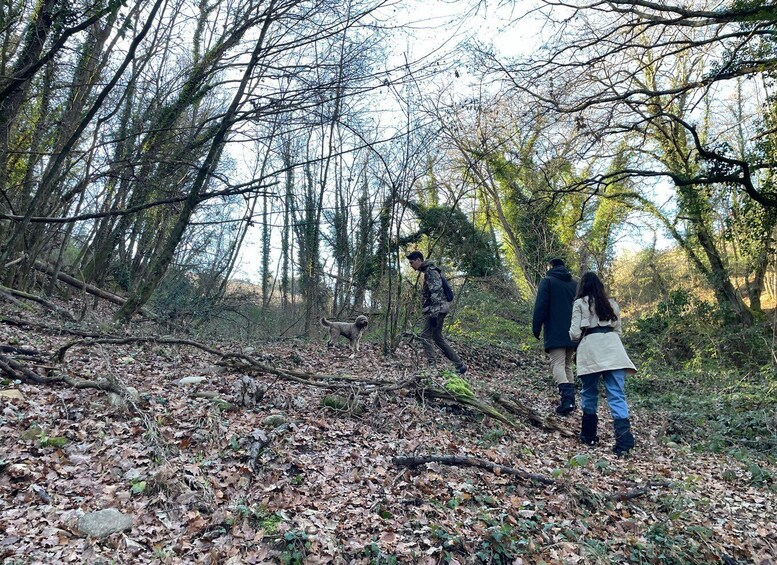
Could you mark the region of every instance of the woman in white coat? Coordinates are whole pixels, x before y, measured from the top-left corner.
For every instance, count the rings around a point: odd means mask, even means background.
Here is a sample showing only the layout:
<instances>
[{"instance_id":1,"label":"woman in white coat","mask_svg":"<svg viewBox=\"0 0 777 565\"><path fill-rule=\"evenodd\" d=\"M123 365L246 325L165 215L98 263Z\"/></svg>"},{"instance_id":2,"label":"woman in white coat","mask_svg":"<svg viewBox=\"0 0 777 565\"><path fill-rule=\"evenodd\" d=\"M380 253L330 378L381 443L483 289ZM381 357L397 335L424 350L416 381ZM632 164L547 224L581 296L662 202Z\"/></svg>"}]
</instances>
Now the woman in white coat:
<instances>
[{"instance_id":1,"label":"woman in white coat","mask_svg":"<svg viewBox=\"0 0 777 565\"><path fill-rule=\"evenodd\" d=\"M580 279L572 312L572 318L569 332L572 340L579 341L576 360L577 371L582 383L581 400L583 412L580 439L582 443L592 445L598 442L597 430L598 420L597 414L599 381L603 381L615 431L615 444L613 451L618 455L627 454L634 446L634 440L630 427L629 411L625 393L625 375L636 371L623 346L620 337L622 332L619 305L612 299L608 298L602 282L594 272L587 272Z\"/></svg>"}]
</instances>

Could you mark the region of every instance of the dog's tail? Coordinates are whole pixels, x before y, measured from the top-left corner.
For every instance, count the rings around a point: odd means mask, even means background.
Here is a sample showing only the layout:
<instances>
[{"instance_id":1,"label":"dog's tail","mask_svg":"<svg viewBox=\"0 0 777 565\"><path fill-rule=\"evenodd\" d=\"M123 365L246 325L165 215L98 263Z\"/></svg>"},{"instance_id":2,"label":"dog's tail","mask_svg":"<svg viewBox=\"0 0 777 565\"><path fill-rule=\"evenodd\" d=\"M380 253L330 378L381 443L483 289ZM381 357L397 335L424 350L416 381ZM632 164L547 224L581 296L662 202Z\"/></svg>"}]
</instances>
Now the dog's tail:
<instances>
[{"instance_id":1,"label":"dog's tail","mask_svg":"<svg viewBox=\"0 0 777 565\"><path fill-rule=\"evenodd\" d=\"M331 324L330 323L326 318L322 317L321 319L320 317L320 324L324 327L330 327Z\"/></svg>"}]
</instances>

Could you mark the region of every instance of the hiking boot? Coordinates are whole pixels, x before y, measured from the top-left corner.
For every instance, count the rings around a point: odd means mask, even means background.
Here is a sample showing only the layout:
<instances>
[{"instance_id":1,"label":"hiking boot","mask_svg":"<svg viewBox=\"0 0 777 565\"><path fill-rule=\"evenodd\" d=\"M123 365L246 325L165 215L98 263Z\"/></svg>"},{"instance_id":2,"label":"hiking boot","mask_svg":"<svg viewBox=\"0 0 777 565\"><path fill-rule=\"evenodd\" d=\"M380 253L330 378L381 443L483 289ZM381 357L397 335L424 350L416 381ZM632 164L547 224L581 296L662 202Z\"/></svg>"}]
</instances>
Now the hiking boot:
<instances>
[{"instance_id":1,"label":"hiking boot","mask_svg":"<svg viewBox=\"0 0 777 565\"><path fill-rule=\"evenodd\" d=\"M562 416L566 416L572 413L575 409L575 389L574 384L568 383L558 384L558 388L560 396L560 404L555 410L556 414Z\"/></svg>"},{"instance_id":2,"label":"hiking boot","mask_svg":"<svg viewBox=\"0 0 777 565\"><path fill-rule=\"evenodd\" d=\"M466 364L462 364L462 365L456 368L456 372L460 375L462 375L466 373L468 369L468 368Z\"/></svg>"},{"instance_id":3,"label":"hiking boot","mask_svg":"<svg viewBox=\"0 0 777 565\"><path fill-rule=\"evenodd\" d=\"M597 444L599 439L597 435L598 417L596 414L588 414L584 413L582 417L581 430L579 438L580 443L587 445L593 445Z\"/></svg>"},{"instance_id":4,"label":"hiking boot","mask_svg":"<svg viewBox=\"0 0 777 565\"><path fill-rule=\"evenodd\" d=\"M630 429L630 422L629 418L623 418L621 419L615 419L613 422L615 433L615 444L613 448L613 451L616 455L621 456L628 454L634 447L635 441Z\"/></svg>"}]
</instances>

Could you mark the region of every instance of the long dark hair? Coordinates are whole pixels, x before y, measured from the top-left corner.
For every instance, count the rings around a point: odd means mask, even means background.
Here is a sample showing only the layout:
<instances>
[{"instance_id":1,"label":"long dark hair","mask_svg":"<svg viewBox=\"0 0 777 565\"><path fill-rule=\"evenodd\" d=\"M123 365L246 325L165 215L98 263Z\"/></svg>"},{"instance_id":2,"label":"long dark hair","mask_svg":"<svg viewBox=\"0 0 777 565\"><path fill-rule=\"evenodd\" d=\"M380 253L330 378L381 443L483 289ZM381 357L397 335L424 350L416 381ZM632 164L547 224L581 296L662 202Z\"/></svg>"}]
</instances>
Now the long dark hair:
<instances>
[{"instance_id":1,"label":"long dark hair","mask_svg":"<svg viewBox=\"0 0 777 565\"><path fill-rule=\"evenodd\" d=\"M577 289L576 298L588 297L589 307L590 312L592 299L595 306L596 313L600 321L614 321L618 318L611 305L603 284L597 275L593 272L586 272L581 277Z\"/></svg>"}]
</instances>

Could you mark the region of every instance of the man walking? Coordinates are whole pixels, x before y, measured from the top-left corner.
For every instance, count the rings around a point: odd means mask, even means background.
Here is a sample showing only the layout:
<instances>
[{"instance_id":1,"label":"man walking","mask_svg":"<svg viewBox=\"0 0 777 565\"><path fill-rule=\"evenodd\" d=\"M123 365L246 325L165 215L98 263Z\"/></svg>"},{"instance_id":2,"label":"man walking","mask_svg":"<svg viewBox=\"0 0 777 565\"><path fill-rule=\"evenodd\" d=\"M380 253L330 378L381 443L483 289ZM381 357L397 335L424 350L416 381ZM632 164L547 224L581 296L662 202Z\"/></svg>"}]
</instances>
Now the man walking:
<instances>
[{"instance_id":1,"label":"man walking","mask_svg":"<svg viewBox=\"0 0 777 565\"><path fill-rule=\"evenodd\" d=\"M572 413L575 408L575 391L572 361L576 344L569 338L569 328L577 285L577 281L571 276L562 259L554 258L549 261L547 274L540 282L534 307L532 329L533 335L539 340L541 330L544 325L544 347L550 358L552 373L560 394L560 403L555 412L564 416Z\"/></svg>"},{"instance_id":2,"label":"man walking","mask_svg":"<svg viewBox=\"0 0 777 565\"><path fill-rule=\"evenodd\" d=\"M436 360L436 353L434 348L435 344L454 365L458 374L463 374L468 370L466 365L441 334L445 317L450 309L450 303L447 299L444 291L441 271L432 263L424 260L423 254L417 250L406 255L410 265L414 270L424 273L422 308L425 319L425 327L420 336L429 365L434 365Z\"/></svg>"}]
</instances>

